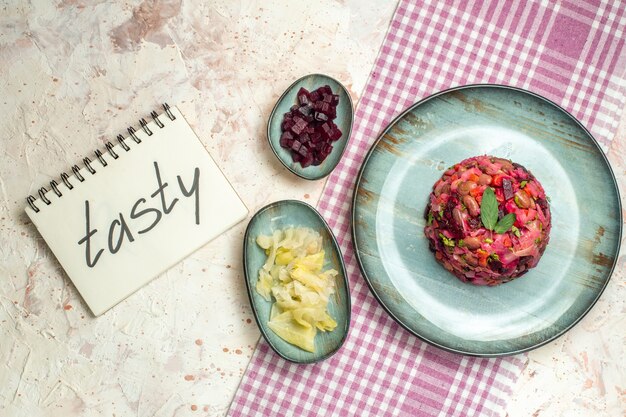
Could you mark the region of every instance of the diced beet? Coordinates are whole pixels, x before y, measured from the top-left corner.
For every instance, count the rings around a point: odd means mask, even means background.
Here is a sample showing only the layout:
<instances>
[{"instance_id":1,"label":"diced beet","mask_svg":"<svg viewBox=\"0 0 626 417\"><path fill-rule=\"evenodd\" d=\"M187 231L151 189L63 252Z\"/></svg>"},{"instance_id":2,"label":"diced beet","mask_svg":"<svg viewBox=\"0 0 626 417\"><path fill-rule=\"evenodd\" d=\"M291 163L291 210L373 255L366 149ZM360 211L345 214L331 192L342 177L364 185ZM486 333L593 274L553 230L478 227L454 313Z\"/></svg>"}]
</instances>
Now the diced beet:
<instances>
[{"instance_id":1,"label":"diced beet","mask_svg":"<svg viewBox=\"0 0 626 417\"><path fill-rule=\"evenodd\" d=\"M301 162L302 167L306 167L309 166L314 162L314 158L313 154L310 153L306 155Z\"/></svg>"},{"instance_id":2,"label":"diced beet","mask_svg":"<svg viewBox=\"0 0 626 417\"><path fill-rule=\"evenodd\" d=\"M320 122L324 122L328 120L328 116L325 114L321 112L315 112L314 114L314 118L315 120Z\"/></svg>"},{"instance_id":3,"label":"diced beet","mask_svg":"<svg viewBox=\"0 0 626 417\"><path fill-rule=\"evenodd\" d=\"M293 121L293 119L288 119L290 120L284 120L282 123L281 128L284 132L292 128L291 127L295 124Z\"/></svg>"},{"instance_id":4,"label":"diced beet","mask_svg":"<svg viewBox=\"0 0 626 417\"><path fill-rule=\"evenodd\" d=\"M310 104L306 104L299 107L298 112L304 116L308 116L309 115L313 112L313 108Z\"/></svg>"},{"instance_id":5,"label":"diced beet","mask_svg":"<svg viewBox=\"0 0 626 417\"><path fill-rule=\"evenodd\" d=\"M291 131L297 135L301 135L300 134L304 129L301 125L297 124L296 124L291 127Z\"/></svg>"},{"instance_id":6,"label":"diced beet","mask_svg":"<svg viewBox=\"0 0 626 417\"><path fill-rule=\"evenodd\" d=\"M325 123L321 125L321 133L323 138L328 139L329 139L332 129L329 123Z\"/></svg>"},{"instance_id":7,"label":"diced beet","mask_svg":"<svg viewBox=\"0 0 626 417\"><path fill-rule=\"evenodd\" d=\"M292 146L294 142L294 137L292 133L288 131L282 133L279 142L281 147L285 148L286 149L291 149Z\"/></svg>"},{"instance_id":8,"label":"diced beet","mask_svg":"<svg viewBox=\"0 0 626 417\"><path fill-rule=\"evenodd\" d=\"M308 125L308 123L303 119L298 117L294 117L295 124L291 127L291 131L297 135L299 135L305 130Z\"/></svg>"},{"instance_id":9,"label":"diced beet","mask_svg":"<svg viewBox=\"0 0 626 417\"><path fill-rule=\"evenodd\" d=\"M502 178L502 183L505 201L510 199L513 198L514 194L511 181L507 178Z\"/></svg>"},{"instance_id":10,"label":"diced beet","mask_svg":"<svg viewBox=\"0 0 626 417\"><path fill-rule=\"evenodd\" d=\"M300 163L303 168L312 165L320 165L332 151L333 147L331 143L341 138L342 132L333 121L336 117L336 111L340 96L332 93L330 86L324 85L310 92L302 87L297 94L297 104L291 107L290 111L285 114L281 126L283 132L280 139L280 145L291 152L293 162Z\"/></svg>"},{"instance_id":11,"label":"diced beet","mask_svg":"<svg viewBox=\"0 0 626 417\"><path fill-rule=\"evenodd\" d=\"M341 131L336 128L335 128L331 130L330 139L333 141L335 141L341 138L342 134Z\"/></svg>"},{"instance_id":12,"label":"diced beet","mask_svg":"<svg viewBox=\"0 0 626 417\"><path fill-rule=\"evenodd\" d=\"M301 87L298 92L297 95L298 100L300 105L305 105L309 103L309 91L307 90L303 87Z\"/></svg>"}]
</instances>

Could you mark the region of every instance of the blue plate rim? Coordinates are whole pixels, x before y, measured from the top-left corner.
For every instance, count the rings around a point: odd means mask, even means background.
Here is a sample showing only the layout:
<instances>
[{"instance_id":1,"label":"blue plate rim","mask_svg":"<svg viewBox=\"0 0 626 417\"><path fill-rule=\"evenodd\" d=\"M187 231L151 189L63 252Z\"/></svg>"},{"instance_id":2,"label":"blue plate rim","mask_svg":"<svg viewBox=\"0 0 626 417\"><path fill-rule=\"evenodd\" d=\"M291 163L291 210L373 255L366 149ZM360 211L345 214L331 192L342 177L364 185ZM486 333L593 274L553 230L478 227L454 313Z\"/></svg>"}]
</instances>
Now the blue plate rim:
<instances>
[{"instance_id":1,"label":"blue plate rim","mask_svg":"<svg viewBox=\"0 0 626 417\"><path fill-rule=\"evenodd\" d=\"M591 140L596 149L600 153L612 179L617 199L619 212L619 229L617 239L617 255L620 251L623 231L623 218L621 197L618 184L612 167L606 155L593 135L580 121L560 105L541 95L522 88L501 84L479 83L458 86L439 91L420 100L411 105L387 124L368 151L359 169L354 186L351 207L351 233L355 256L360 272L374 297L391 318L407 331L421 340L433 346L452 353L476 357L490 358L511 356L530 351L550 343L563 335L571 329L583 319L595 305L606 288L613 275L619 256L615 256L605 283L599 290L597 295L584 312L570 324L549 338L525 348L505 352L483 353L456 349L431 340L417 333L392 312L390 308L386 305L375 290L371 279L367 274L360 256L358 243L356 237L356 217L357 191L360 185L365 168L372 154L388 131L399 121L416 108L425 103L442 95L457 91L478 88L492 88L510 90L529 95L539 99L553 106L564 113L582 129Z\"/></svg>"},{"instance_id":2,"label":"blue plate rim","mask_svg":"<svg viewBox=\"0 0 626 417\"><path fill-rule=\"evenodd\" d=\"M350 287L344 260L343 254L334 233L326 221L316 208L309 204L300 200L290 199L285 199L272 202L257 210L248 223L244 234L243 245L243 265L244 279L248 297L254 318L258 328L261 334L273 351L282 358L292 363L299 364L312 364L323 361L337 353L345 343L351 326L351 300ZM247 269L247 242L250 235L250 229L254 219L263 212L280 205L289 204L295 204L293 203L306 207L316 214L328 230L334 245L338 250L338 257L343 276L343 280L346 287L347 308L346 325L342 332L342 338L335 349L322 356L316 357L311 360L295 360L288 357L276 348L268 336L264 328L261 324L252 299L252 288Z\"/></svg>"},{"instance_id":3,"label":"blue plate rim","mask_svg":"<svg viewBox=\"0 0 626 417\"><path fill-rule=\"evenodd\" d=\"M334 170L341 160L348 146L350 139L354 122L354 105L350 94L346 87L338 80L326 74L320 73L310 73L299 78L288 87L285 90L277 100L267 120L266 135L271 150L284 167L297 176L303 179L311 181L316 181L324 178L330 175ZM272 142L270 132L271 122L275 116L278 106L289 92L293 89L293 87L303 80L315 76L319 76L327 78L335 82L344 90L349 101L351 117L350 123L346 137L346 142L343 147L336 164L324 174L320 176L307 176L295 170L284 161L279 155Z\"/></svg>"}]
</instances>

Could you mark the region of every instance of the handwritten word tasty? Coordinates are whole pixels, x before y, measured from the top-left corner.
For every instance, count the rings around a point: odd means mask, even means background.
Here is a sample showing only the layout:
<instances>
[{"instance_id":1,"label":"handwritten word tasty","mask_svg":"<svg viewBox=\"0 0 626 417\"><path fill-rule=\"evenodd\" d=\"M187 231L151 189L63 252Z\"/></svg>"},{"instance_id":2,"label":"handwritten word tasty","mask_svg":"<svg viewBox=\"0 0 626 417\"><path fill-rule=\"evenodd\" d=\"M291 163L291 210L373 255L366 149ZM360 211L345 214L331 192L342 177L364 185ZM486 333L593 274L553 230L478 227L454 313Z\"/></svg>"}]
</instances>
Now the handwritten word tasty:
<instances>
[{"instance_id":1,"label":"handwritten word tasty","mask_svg":"<svg viewBox=\"0 0 626 417\"><path fill-rule=\"evenodd\" d=\"M171 198L171 193L175 193L176 189L168 189L169 183L162 180L158 164L155 160L154 165L157 187L155 191L150 194L150 199L156 199L160 207L149 206L148 201L144 198L138 198L131 208L127 216L121 212L108 224L108 251L114 255L122 248L124 241L134 242L136 234L144 234L156 227L163 217L171 213L179 201L179 198ZM85 216L86 234L78 241L78 245L85 245L85 260L88 267L93 269L105 250L94 241L99 230L91 225L90 218L91 217L89 200L85 200ZM193 178L190 185L185 184L181 176L177 174L177 183L182 197L189 198L194 196L195 208L195 224L200 225L199 206L199 186L200 170L196 167L193 174ZM137 230L128 224L127 217L131 220L138 220L145 216L152 216L152 224ZM92 258L92 250L95 250L95 254ZM95 245L99 249L94 249Z\"/></svg>"}]
</instances>

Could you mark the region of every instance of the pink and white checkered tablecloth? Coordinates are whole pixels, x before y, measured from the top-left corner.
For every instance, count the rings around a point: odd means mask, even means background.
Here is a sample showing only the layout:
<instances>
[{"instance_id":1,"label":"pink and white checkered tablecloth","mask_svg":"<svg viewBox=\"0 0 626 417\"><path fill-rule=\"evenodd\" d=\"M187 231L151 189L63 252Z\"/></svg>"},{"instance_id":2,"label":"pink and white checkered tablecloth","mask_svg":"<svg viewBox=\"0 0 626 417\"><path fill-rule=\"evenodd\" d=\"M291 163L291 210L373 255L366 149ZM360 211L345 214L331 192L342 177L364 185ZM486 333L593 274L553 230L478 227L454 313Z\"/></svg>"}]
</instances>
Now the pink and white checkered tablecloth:
<instances>
[{"instance_id":1,"label":"pink and white checkered tablecloth","mask_svg":"<svg viewBox=\"0 0 626 417\"><path fill-rule=\"evenodd\" d=\"M617 127L620 112L626 102L626 35L626 3L612 0L536 1L483 1L401 0L397 9L357 109L353 134L343 159L328 181L318 207L334 231L344 254L350 283L353 309L350 334L342 349L330 359L314 365L294 365L279 357L261 340L231 405L229 416L372 416L395 415L428 416L500 416L504 414L508 397L526 361L526 355L497 359L474 358L448 353L423 343L396 324L376 302L359 272L351 243L349 217L352 192L357 173L366 153L384 127L404 109L421 98L448 87L473 83L499 83L521 87L543 95L560 104L577 117L606 149Z\"/></svg>"}]
</instances>

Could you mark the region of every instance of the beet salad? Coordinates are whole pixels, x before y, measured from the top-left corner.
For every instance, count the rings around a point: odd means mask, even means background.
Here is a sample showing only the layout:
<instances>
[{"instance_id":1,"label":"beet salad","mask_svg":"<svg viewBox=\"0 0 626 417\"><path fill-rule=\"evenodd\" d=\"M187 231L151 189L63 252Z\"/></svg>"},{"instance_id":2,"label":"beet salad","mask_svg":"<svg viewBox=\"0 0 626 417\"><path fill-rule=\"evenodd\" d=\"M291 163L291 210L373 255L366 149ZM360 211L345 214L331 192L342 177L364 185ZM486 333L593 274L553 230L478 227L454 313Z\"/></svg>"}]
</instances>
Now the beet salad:
<instances>
[{"instance_id":1,"label":"beet salad","mask_svg":"<svg viewBox=\"0 0 626 417\"><path fill-rule=\"evenodd\" d=\"M525 167L505 159L488 156L477 156L465 160L448 169L434 185L426 210L426 223L425 231L430 247L438 262L462 281L477 285L496 285L513 280L537 265L548 243L551 226L551 220L548 199L541 184Z\"/></svg>"}]
</instances>

